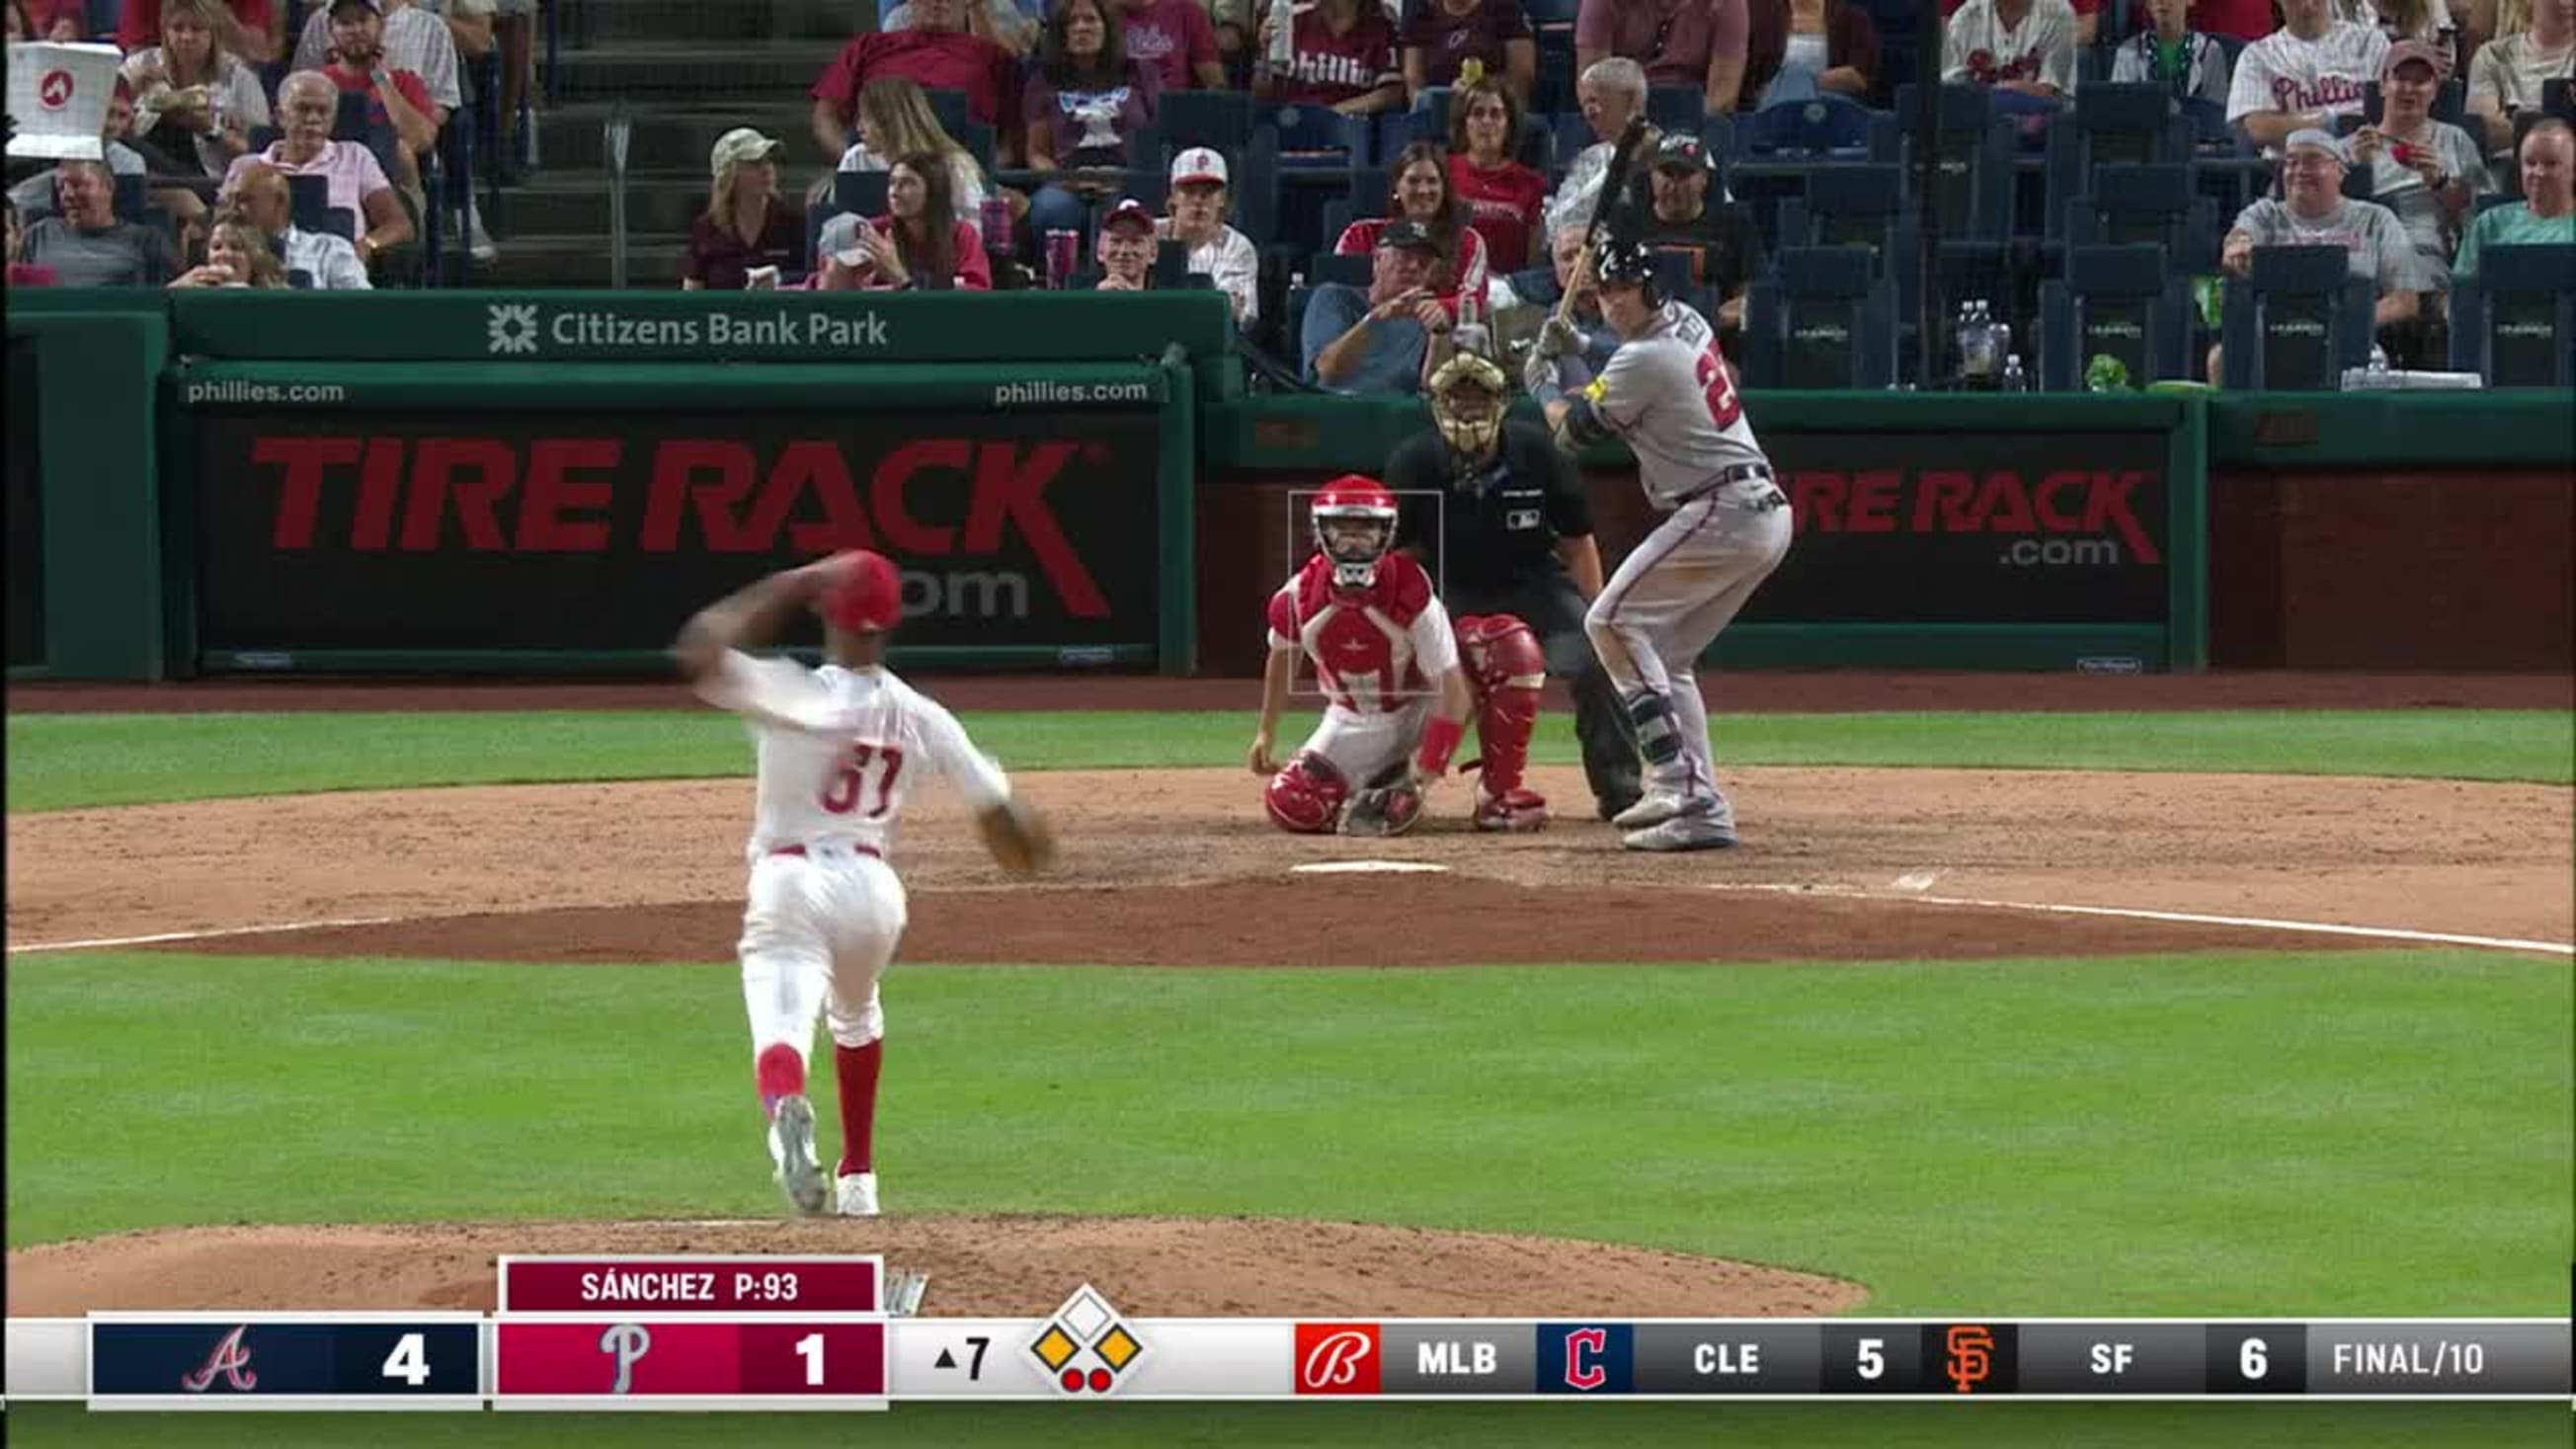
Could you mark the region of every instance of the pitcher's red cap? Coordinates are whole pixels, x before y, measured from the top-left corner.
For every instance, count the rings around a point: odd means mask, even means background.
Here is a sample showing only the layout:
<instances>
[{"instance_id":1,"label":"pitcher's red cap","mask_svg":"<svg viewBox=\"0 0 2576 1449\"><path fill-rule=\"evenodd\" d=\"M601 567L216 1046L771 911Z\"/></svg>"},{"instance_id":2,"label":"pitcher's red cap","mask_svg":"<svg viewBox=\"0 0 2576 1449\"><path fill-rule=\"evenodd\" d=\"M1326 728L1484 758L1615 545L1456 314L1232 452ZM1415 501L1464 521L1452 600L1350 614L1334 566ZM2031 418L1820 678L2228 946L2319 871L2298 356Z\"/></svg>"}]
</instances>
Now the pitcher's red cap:
<instances>
[{"instance_id":1,"label":"pitcher's red cap","mask_svg":"<svg viewBox=\"0 0 2576 1449\"><path fill-rule=\"evenodd\" d=\"M890 560L875 551L848 549L834 556L838 576L823 600L822 615L834 628L853 633L881 632L892 629L900 620L902 612L900 574Z\"/></svg>"}]
</instances>

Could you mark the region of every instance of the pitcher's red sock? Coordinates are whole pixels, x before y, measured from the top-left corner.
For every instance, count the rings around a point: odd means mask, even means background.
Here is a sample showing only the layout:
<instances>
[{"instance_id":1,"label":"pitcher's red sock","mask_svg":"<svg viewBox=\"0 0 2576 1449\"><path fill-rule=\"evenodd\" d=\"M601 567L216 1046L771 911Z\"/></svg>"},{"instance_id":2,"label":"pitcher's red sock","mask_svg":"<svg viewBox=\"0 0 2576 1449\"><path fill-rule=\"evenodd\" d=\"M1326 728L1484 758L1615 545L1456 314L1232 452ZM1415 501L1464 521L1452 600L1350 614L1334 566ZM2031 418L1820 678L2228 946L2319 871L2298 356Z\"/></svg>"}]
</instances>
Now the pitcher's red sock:
<instances>
[{"instance_id":1,"label":"pitcher's red sock","mask_svg":"<svg viewBox=\"0 0 2576 1449\"><path fill-rule=\"evenodd\" d=\"M882 1038L857 1049L835 1043L835 1062L839 1088L844 1149L836 1172L843 1176L872 1170L873 1126L882 1060Z\"/></svg>"},{"instance_id":2,"label":"pitcher's red sock","mask_svg":"<svg viewBox=\"0 0 2576 1449\"><path fill-rule=\"evenodd\" d=\"M806 1089L806 1071L803 1059L791 1044L780 1042L765 1048L756 1059L756 1077L765 1115L774 1118L779 1100L786 1096L803 1094Z\"/></svg>"}]
</instances>

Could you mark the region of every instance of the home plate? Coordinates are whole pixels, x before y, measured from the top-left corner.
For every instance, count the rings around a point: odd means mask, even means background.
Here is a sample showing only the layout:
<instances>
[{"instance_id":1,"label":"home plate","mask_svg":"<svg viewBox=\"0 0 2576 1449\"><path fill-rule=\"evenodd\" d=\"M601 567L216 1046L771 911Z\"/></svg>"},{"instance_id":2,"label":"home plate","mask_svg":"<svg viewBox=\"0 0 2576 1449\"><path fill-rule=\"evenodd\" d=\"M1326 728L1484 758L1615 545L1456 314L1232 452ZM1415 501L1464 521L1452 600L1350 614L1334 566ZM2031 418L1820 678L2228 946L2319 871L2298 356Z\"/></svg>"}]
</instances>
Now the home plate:
<instances>
[{"instance_id":1,"label":"home plate","mask_svg":"<svg viewBox=\"0 0 2576 1449\"><path fill-rule=\"evenodd\" d=\"M1355 873L1445 873L1449 868L1445 865L1422 861L1382 859L1347 860L1312 862L1291 867L1292 873L1336 874Z\"/></svg>"}]
</instances>

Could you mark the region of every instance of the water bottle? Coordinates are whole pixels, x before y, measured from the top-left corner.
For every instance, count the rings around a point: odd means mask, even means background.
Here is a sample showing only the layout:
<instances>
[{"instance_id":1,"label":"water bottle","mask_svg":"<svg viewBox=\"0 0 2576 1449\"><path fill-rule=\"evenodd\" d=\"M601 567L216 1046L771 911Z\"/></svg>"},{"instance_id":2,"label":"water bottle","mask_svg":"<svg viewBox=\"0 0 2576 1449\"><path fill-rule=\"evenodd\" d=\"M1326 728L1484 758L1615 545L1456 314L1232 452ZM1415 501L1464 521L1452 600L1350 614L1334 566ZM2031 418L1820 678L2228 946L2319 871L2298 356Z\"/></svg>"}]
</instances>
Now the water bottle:
<instances>
[{"instance_id":1,"label":"water bottle","mask_svg":"<svg viewBox=\"0 0 2576 1449\"><path fill-rule=\"evenodd\" d=\"M2008 354L2002 375L2001 390L2006 393L2023 393L2028 391L2028 382L2019 353Z\"/></svg>"},{"instance_id":2,"label":"water bottle","mask_svg":"<svg viewBox=\"0 0 2576 1449\"><path fill-rule=\"evenodd\" d=\"M2389 358L2383 347L2374 341L2369 353L2368 370L2375 380L2384 380L2385 376L2390 370Z\"/></svg>"},{"instance_id":3,"label":"water bottle","mask_svg":"<svg viewBox=\"0 0 2576 1449\"><path fill-rule=\"evenodd\" d=\"M1481 305L1472 298L1462 295L1458 304L1457 317L1451 338L1453 349L1485 356L1489 353L1488 330L1483 322Z\"/></svg>"},{"instance_id":4,"label":"water bottle","mask_svg":"<svg viewBox=\"0 0 2576 1449\"><path fill-rule=\"evenodd\" d=\"M1267 66L1271 76L1284 80L1293 76L1295 68L1294 7L1292 0L1271 0L1271 10L1276 18L1267 53Z\"/></svg>"},{"instance_id":5,"label":"water bottle","mask_svg":"<svg viewBox=\"0 0 2576 1449\"><path fill-rule=\"evenodd\" d=\"M998 195L987 195L980 204L980 226L982 243L989 256L1007 259L1013 252L1013 231L1009 202Z\"/></svg>"}]
</instances>

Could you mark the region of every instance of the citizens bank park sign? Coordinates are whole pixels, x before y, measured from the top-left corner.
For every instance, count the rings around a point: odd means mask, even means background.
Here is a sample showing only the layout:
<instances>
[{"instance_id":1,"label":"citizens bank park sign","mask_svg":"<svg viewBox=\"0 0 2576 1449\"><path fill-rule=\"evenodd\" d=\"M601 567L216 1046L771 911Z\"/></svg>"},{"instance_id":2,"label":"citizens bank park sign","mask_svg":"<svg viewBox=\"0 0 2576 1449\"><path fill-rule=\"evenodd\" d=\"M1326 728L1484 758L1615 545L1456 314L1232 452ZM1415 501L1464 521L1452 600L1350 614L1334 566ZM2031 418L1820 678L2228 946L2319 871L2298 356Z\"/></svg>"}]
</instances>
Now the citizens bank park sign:
<instances>
[{"instance_id":1,"label":"citizens bank park sign","mask_svg":"<svg viewBox=\"0 0 2576 1449\"><path fill-rule=\"evenodd\" d=\"M668 354L704 351L875 352L889 347L889 330L884 313L872 310L850 312L783 308L697 311L658 316L625 309L553 306L543 302L491 303L486 308L486 353L493 357Z\"/></svg>"}]
</instances>

